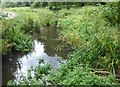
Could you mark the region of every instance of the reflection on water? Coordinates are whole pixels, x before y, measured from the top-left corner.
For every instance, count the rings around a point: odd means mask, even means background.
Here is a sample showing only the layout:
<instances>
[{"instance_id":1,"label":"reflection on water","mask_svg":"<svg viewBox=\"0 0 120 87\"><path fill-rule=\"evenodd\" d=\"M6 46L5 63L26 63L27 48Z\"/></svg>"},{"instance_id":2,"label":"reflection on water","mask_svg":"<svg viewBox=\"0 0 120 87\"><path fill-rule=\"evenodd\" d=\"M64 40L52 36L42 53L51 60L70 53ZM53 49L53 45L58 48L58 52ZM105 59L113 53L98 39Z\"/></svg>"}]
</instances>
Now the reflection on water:
<instances>
[{"instance_id":1,"label":"reflection on water","mask_svg":"<svg viewBox=\"0 0 120 87\"><path fill-rule=\"evenodd\" d=\"M56 47L58 47L61 43L60 39L59 41L58 38L59 33L58 32L59 28L55 28L52 26L49 27L45 27L47 28L41 30L40 34L37 35L37 39L41 41L45 46L44 49L45 49L45 53L46 53L50 56L55 56L56 54L64 58L66 58L66 53L68 53L64 50L60 51L56 51Z\"/></svg>"},{"instance_id":2,"label":"reflection on water","mask_svg":"<svg viewBox=\"0 0 120 87\"><path fill-rule=\"evenodd\" d=\"M60 58L62 57L58 57L56 53L56 56L52 57L53 56L48 56L44 51L44 45L36 40L35 39L34 44L35 44L34 51L26 55L21 58L18 59L19 64L20 62L21 68L18 68L18 72L22 71L23 72L27 72L27 71L30 67L31 66L35 67L36 66L37 66L39 62L39 58L43 57L41 58L43 58L45 63L49 63L52 67L54 69L58 68L60 64L59 62L61 61Z\"/></svg>"},{"instance_id":3,"label":"reflection on water","mask_svg":"<svg viewBox=\"0 0 120 87\"><path fill-rule=\"evenodd\" d=\"M34 50L26 55L22 55L16 52L13 52L7 55L2 57L2 64L3 68L2 66L3 78L2 76L3 82L2 80L3 84L3 85L7 83L7 81L15 79L16 76L18 78L19 73L24 72L22 73L26 73L27 71L31 66L36 67L38 65L39 59L40 58L42 57L43 58L45 63L49 63L52 67L54 69L58 68L60 66L61 62L66 62L61 58L66 56L64 52L59 52L55 51L55 49L60 43L61 42L56 39L58 34L56 30L58 29L56 29L51 27L47 27L49 28L46 28L42 30L41 30L40 34L38 34L34 41ZM45 37L44 39L40 37Z\"/></svg>"}]
</instances>

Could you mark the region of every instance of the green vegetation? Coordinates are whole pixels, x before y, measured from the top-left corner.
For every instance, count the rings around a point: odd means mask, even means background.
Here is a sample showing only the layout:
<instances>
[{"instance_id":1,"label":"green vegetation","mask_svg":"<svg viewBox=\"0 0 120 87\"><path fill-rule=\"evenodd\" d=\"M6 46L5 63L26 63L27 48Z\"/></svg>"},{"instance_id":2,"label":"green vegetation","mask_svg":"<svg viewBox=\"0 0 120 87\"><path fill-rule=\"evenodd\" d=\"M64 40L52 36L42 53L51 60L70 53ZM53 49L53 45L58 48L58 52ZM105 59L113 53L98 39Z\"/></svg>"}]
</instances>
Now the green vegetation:
<instances>
[{"instance_id":1,"label":"green vegetation","mask_svg":"<svg viewBox=\"0 0 120 87\"><path fill-rule=\"evenodd\" d=\"M70 47L74 50L68 54L66 64L62 64L61 67L56 70L52 70L50 66L51 65L46 64L42 66L41 65L41 60L39 65L34 69L33 68L34 74L33 78L31 74L32 69L28 71L28 75L26 78L23 74L21 77L23 77L18 82L14 81L9 81L8 84L11 85L16 85L14 84L23 85L43 85L47 84L58 85L83 85L87 84L94 85L105 85L118 84L115 80L115 69L120 67L119 41L118 40L118 16L117 14L118 10L117 5L118 7L118 3L104 3L107 5L103 5L95 3L94 2L91 6L91 3L80 3L82 4L75 3L69 4L65 7L64 3L54 4L56 3L44 3L44 5L40 3L36 3L34 2L31 6L36 8L25 7L15 8L7 8L8 11L12 11L17 13L19 15L13 20L15 21L11 20L7 21L3 20L3 28L2 26L3 35L2 39L0 41L2 40L3 50L3 54L7 52L10 48L14 47L14 51L15 50L23 52L29 52L32 48L32 41L33 39L31 35L32 34L46 25L48 26L52 26L56 24L56 19L58 22L57 27L60 27L59 33L59 38L62 42L61 44L63 48L67 45L72 46ZM95 74L95 73L91 71L97 69L102 69L107 71L111 74L107 76L99 76ZM61 8L55 14L54 11L49 10L46 8L39 8L39 6L42 7L46 6L51 9L50 7L55 8ZM58 20L56 16L57 15Z\"/></svg>"},{"instance_id":2,"label":"green vegetation","mask_svg":"<svg viewBox=\"0 0 120 87\"><path fill-rule=\"evenodd\" d=\"M46 64L42 65L40 64L44 62L40 57L39 64L34 70L32 67L28 70L27 75L27 76L22 75L24 74L20 74L21 78L19 81L14 81L14 83L11 79L8 83L8 85L22 85L20 84L25 85L46 85L44 84L49 85L87 85L85 84L90 85L115 85L115 82L113 76L111 75L108 77L104 77L98 76L93 73L89 67L90 66L85 66L81 64L77 64L77 61L73 59L72 60L68 60L66 64L62 65L61 66L57 71L52 70L51 66L48 64ZM34 76L32 76L31 72L34 71Z\"/></svg>"},{"instance_id":3,"label":"green vegetation","mask_svg":"<svg viewBox=\"0 0 120 87\"><path fill-rule=\"evenodd\" d=\"M4 19L4 18L8 16L4 14L5 13L0 12L0 19Z\"/></svg>"},{"instance_id":4,"label":"green vegetation","mask_svg":"<svg viewBox=\"0 0 120 87\"><path fill-rule=\"evenodd\" d=\"M28 7L24 8L22 7L18 8L8 8L3 10L6 11L11 11L16 13L17 15L15 19L10 20L6 20L2 19L1 22L2 20L2 40L1 38L2 44L2 54L7 54L7 52L13 48L14 50L22 52L27 52L31 51L33 42L33 39L30 34L32 34L38 30L40 30L43 26L47 25L51 26L55 25L55 22L53 12L52 12L47 9L32 9Z\"/></svg>"},{"instance_id":5,"label":"green vegetation","mask_svg":"<svg viewBox=\"0 0 120 87\"><path fill-rule=\"evenodd\" d=\"M90 85L104 85L102 84L107 85L115 84L114 82L114 78L112 76L106 77L98 76L94 74L88 66L80 65L82 64L77 64L77 60L76 62L73 58L72 60L67 61L67 64L63 65L58 69L56 73L54 72L51 73L48 80L52 85L56 84L63 85L87 85L85 84Z\"/></svg>"},{"instance_id":6,"label":"green vegetation","mask_svg":"<svg viewBox=\"0 0 120 87\"><path fill-rule=\"evenodd\" d=\"M6 20L8 21L4 20L2 22L2 40L1 38L2 44L2 54L7 54L7 52L11 50L11 49L22 52L26 52L30 51L30 50L32 47L32 37L31 36L26 34L22 31L21 30L19 24L13 24L15 23L11 20Z\"/></svg>"},{"instance_id":7,"label":"green vegetation","mask_svg":"<svg viewBox=\"0 0 120 87\"><path fill-rule=\"evenodd\" d=\"M88 63L92 66L96 66L96 68L103 68L107 69L109 68L113 68L114 64L116 65L120 64L118 51L119 47L117 36L116 34L117 34L118 24L111 26L111 24L103 15L103 9L106 9L100 6L98 7L89 6L85 6L81 8L83 9L70 9L69 11L61 10L62 15L60 15L61 18L59 19L58 24L59 24L58 26L62 28L60 35L60 38L65 42L71 45L75 50L72 54L71 54L74 59L79 58L79 61L81 61L81 63ZM65 14L69 14L65 16L64 16Z\"/></svg>"},{"instance_id":8,"label":"green vegetation","mask_svg":"<svg viewBox=\"0 0 120 87\"><path fill-rule=\"evenodd\" d=\"M33 67L30 68L27 73L27 76L24 76L21 72L21 79L18 81L14 81L14 82L10 80L8 83L8 85L43 85L44 80L45 82L46 76L47 75L51 72L49 72L51 68L49 64L46 64L42 65L42 66L40 65L44 63L44 61L41 57L39 60L39 64L38 65L34 70ZM34 71L34 76L32 76L32 71Z\"/></svg>"}]
</instances>

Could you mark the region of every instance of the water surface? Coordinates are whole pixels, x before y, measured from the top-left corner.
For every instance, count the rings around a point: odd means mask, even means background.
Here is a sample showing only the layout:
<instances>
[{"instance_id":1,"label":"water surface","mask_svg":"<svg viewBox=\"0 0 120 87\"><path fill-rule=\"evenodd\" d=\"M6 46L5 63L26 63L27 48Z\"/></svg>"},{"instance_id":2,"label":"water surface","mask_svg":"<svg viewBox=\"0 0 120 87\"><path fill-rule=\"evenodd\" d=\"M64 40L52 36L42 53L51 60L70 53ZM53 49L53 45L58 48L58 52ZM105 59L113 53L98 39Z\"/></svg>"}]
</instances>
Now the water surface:
<instances>
[{"instance_id":1,"label":"water surface","mask_svg":"<svg viewBox=\"0 0 120 87\"><path fill-rule=\"evenodd\" d=\"M12 52L7 55L2 57L2 67L3 77L2 75L3 81L2 80L4 86L9 80L13 80L17 78L18 80L19 76L19 73L26 73L27 71L31 66L35 68L38 64L39 62L39 58L43 58L45 63L49 63L53 69L55 69L59 67L61 63L65 63L65 59L64 59L66 55L66 53L62 51L56 51L56 48L61 44L59 40L57 39L58 33L58 28L52 27L47 27L42 29L41 29L39 33L36 33L36 36L33 43L34 43L34 47L33 51L25 55L23 55L17 52Z\"/></svg>"}]
</instances>

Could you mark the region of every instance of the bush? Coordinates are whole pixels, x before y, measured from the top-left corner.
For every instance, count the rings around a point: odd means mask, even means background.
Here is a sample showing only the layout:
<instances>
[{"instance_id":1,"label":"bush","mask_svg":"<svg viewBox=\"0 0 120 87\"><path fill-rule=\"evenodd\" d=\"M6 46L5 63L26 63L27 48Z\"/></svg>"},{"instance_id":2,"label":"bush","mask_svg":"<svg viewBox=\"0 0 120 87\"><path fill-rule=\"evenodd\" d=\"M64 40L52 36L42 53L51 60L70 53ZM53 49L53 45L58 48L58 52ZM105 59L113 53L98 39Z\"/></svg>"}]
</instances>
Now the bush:
<instances>
[{"instance_id":1,"label":"bush","mask_svg":"<svg viewBox=\"0 0 120 87\"><path fill-rule=\"evenodd\" d=\"M40 15L39 20L41 25L44 26L42 25L54 26L55 24L56 17L55 19L55 17L56 13L52 12L47 9L41 9L41 10L38 14Z\"/></svg>"},{"instance_id":2,"label":"bush","mask_svg":"<svg viewBox=\"0 0 120 87\"><path fill-rule=\"evenodd\" d=\"M118 23L119 17L118 19L119 14L119 10L118 6L119 6L118 2L110 2L112 3L107 3L106 6L102 6L103 13L105 18L110 22L112 23L110 24L114 24Z\"/></svg>"},{"instance_id":3,"label":"bush","mask_svg":"<svg viewBox=\"0 0 120 87\"><path fill-rule=\"evenodd\" d=\"M2 47L3 52L1 53L6 54L8 54L6 53L12 49L15 50L22 52L28 52L32 49L32 45L33 39L30 35L26 34L22 31L20 26L19 25L19 24L12 23L12 21L7 21L9 20L5 21L2 21L2 43L3 49Z\"/></svg>"},{"instance_id":4,"label":"bush","mask_svg":"<svg viewBox=\"0 0 120 87\"><path fill-rule=\"evenodd\" d=\"M18 29L14 29L14 34L12 40L13 45L15 49L16 50L22 52L28 52L32 49L33 39L30 35L26 34L23 33L23 32Z\"/></svg>"},{"instance_id":5,"label":"bush","mask_svg":"<svg viewBox=\"0 0 120 87\"><path fill-rule=\"evenodd\" d=\"M102 84L107 85L114 84L114 79L111 77L107 78L109 77L101 77L96 75L92 72L91 71L90 67L89 69L88 66L84 66L75 61L75 59L73 60L66 61L68 62L64 65L63 65L58 69L56 73L52 72L54 73L51 73L48 79L48 82L49 80L50 84L55 85L87 85L85 84L90 85L104 85Z\"/></svg>"},{"instance_id":6,"label":"bush","mask_svg":"<svg viewBox=\"0 0 120 87\"><path fill-rule=\"evenodd\" d=\"M8 53L8 51L10 51L12 47L12 45L9 40L4 39L0 39L0 45L1 43L0 49L0 53L4 55Z\"/></svg>"},{"instance_id":7,"label":"bush","mask_svg":"<svg viewBox=\"0 0 120 87\"><path fill-rule=\"evenodd\" d=\"M76 52L71 53L72 57L71 58L77 59L82 62L79 63L86 63L91 65L92 67L97 68L103 68L109 70L110 70L114 69L116 65L119 66L119 56L120 56L118 52L119 47L116 33L114 32L117 31L117 25L115 25L111 26L111 22L107 21L102 9L98 6L85 6L80 9L75 9L73 8L67 11L68 15L64 16L61 16L60 14L60 18L58 21L58 26L62 28L60 32L60 38L61 38L63 42L69 43L75 51ZM64 14L67 13L63 10L61 10L60 13ZM97 67L94 67L95 66Z\"/></svg>"},{"instance_id":8,"label":"bush","mask_svg":"<svg viewBox=\"0 0 120 87\"><path fill-rule=\"evenodd\" d=\"M2 20L1 26L3 27L1 29L2 33L1 31L2 36L1 41L2 46L1 53L5 55L6 54L10 51L13 45L11 42L13 41L11 41L12 39L13 32L11 28L12 25L10 21L8 21Z\"/></svg>"},{"instance_id":9,"label":"bush","mask_svg":"<svg viewBox=\"0 0 120 87\"><path fill-rule=\"evenodd\" d=\"M47 2L35 2L31 4L31 7L35 8L39 8L47 6Z\"/></svg>"},{"instance_id":10,"label":"bush","mask_svg":"<svg viewBox=\"0 0 120 87\"><path fill-rule=\"evenodd\" d=\"M117 66L120 66L119 56L120 58L119 49L119 44L117 39L116 30L117 32L117 27L118 26L114 25L111 26L110 20L109 22L105 16L104 12L100 6L85 6L80 9L71 8L71 9L66 11L65 9L60 11L59 12L60 15L58 15L59 19L58 20L58 27L61 27L60 34L60 40L71 45L74 50L69 54L68 55L66 64L61 65L61 67L55 71L48 71L50 70L48 66L49 65L43 66L39 65L34 69L35 73L35 77L31 78L30 70L27 77L23 76L22 75L22 79L17 83L20 84L26 84L26 85L30 84L35 85L39 83L39 84L43 84L45 83L53 85L87 85L85 84L94 85L108 85L117 84L114 77L109 75L104 77L95 75L91 70L91 68L105 69L105 70L114 72L114 68ZM49 10L44 11L44 10L38 13L41 14L40 19L41 25L48 24L50 24L52 19L53 23L54 23L53 17L53 13L48 11ZM46 19L43 21L41 20ZM10 84L14 84L14 81L13 83ZM47 77L47 82L46 80Z\"/></svg>"}]
</instances>

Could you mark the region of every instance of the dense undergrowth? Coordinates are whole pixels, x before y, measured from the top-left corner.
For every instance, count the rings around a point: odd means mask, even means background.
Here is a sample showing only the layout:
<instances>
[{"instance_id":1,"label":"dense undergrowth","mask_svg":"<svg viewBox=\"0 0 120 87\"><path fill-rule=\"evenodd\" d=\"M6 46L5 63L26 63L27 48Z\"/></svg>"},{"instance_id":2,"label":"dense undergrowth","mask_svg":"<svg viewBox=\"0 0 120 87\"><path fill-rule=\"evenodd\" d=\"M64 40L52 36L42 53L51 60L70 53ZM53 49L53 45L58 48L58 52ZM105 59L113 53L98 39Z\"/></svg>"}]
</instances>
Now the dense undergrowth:
<instances>
[{"instance_id":1,"label":"dense undergrowth","mask_svg":"<svg viewBox=\"0 0 120 87\"><path fill-rule=\"evenodd\" d=\"M53 12L51 12L47 9L36 9L24 8L20 7L22 8L14 8L4 9L4 11L11 11L16 13L17 14L16 18L9 20L1 19L2 22L1 27L2 25L1 31L2 29L2 39L0 40L2 43L2 49L1 51L3 55L7 54L10 50L15 50L23 53L26 52L30 52L32 50L33 44L33 37L30 35L36 32L38 32L38 30L40 30L43 26L47 25L51 26L55 24Z\"/></svg>"},{"instance_id":2,"label":"dense undergrowth","mask_svg":"<svg viewBox=\"0 0 120 87\"><path fill-rule=\"evenodd\" d=\"M115 70L116 68L120 68L120 59L119 50L118 31L118 26L117 15L115 16L114 14L116 13L117 14L118 9L116 3L116 7L111 11L111 9L108 7L111 5L105 6L85 6L81 8L83 9L78 9L62 10L60 12L60 18L57 25L63 29L60 32L60 37L63 41L64 42L69 44L73 47L74 51L68 56L68 61L72 61L69 63L71 66L73 70L72 72L71 69L67 68L66 69L69 69L67 71L70 71L70 72L62 76L60 76L60 74L64 74L65 70L64 72L62 72L60 67L60 70L57 74L52 76L52 82L57 81L56 83L65 84L90 84L89 81L85 83L84 82L88 80L86 80L82 83L79 79L80 79L79 75L77 78L78 73L78 68L80 64L89 65L89 67L90 67L94 69L101 69L106 70L114 74L115 74ZM56 77L63 78L62 80L56 80L55 76ZM101 84L103 83L98 83L102 80L98 80L100 81L95 83ZM112 21L111 17L114 17L114 20ZM73 78L71 79L67 79L71 77ZM89 78L91 77L89 76L88 76ZM77 82L76 79L78 79ZM94 85L94 80L93 83ZM109 16L108 14L109 12Z\"/></svg>"},{"instance_id":3,"label":"dense undergrowth","mask_svg":"<svg viewBox=\"0 0 120 87\"><path fill-rule=\"evenodd\" d=\"M119 51L119 44L117 32L118 32L118 28L117 19L114 13L117 13L118 9L116 4L116 6L111 13L111 11L109 9L108 11L109 7L95 6L86 6L81 8L83 9L79 9L61 10L60 13L60 18L58 22L58 26L62 28L60 35L60 38L65 42L71 45L75 51L72 52L68 57L68 61L66 65L65 65L58 70L57 74L52 74L50 78L50 81L52 77L52 82L56 81L55 82L60 84L94 84L94 80L93 79L92 83L88 83L92 80L89 80L87 81L88 78L91 79L95 77L93 76L94 77L87 76L89 77L82 77L85 78L81 80L80 80L79 74L81 69L77 69L81 66L79 65L82 64L85 66L90 65L88 66L94 69L102 69L112 72L110 73L115 73L116 66L118 68L120 68L120 61L119 56L120 58ZM100 79L99 82L95 82L95 84L102 84L106 82L104 82L102 83ZM111 17L112 17L116 18L114 20L116 21L110 21ZM68 65L67 64L71 66L66 68L64 67ZM57 80L56 78L60 79L61 80ZM109 16L104 16L107 15L108 15L109 12ZM83 83L81 81L84 80ZM67 74L65 73L66 71L67 73ZM64 78L62 79L59 78ZM70 79L71 77L71 81Z\"/></svg>"},{"instance_id":4,"label":"dense undergrowth","mask_svg":"<svg viewBox=\"0 0 120 87\"><path fill-rule=\"evenodd\" d=\"M36 85L40 84L44 85L48 84L57 85L83 85L87 84L94 85L106 85L117 84L113 75L115 73L115 69L120 67L120 59L118 37L118 33L117 16L113 15L117 12L116 4L114 8L115 9L109 9L111 5L109 4L105 6L85 6L81 8L77 9L76 8L72 8L69 10L63 9L59 11L58 18L58 27L60 27L61 28L59 37L62 41L62 43L63 47L66 43L70 45L74 51L71 52L68 56L66 64L60 65L62 66L55 71L54 71L47 66L47 68L43 66L39 65L34 69L36 74L35 73L35 77L31 77L31 75L29 71L28 73L28 77L21 77L24 79L20 79L18 83L14 82L16 81L12 82L11 81L7 84L11 85L12 83L13 85L17 84L22 85L20 84L27 85ZM95 73L90 70L98 68L96 69L102 69L106 70L110 72L110 75L106 76L98 76L94 74ZM109 10L110 11L112 12L110 14ZM114 18L114 22L113 19L110 18ZM47 78L46 80L46 76L47 74Z\"/></svg>"},{"instance_id":5,"label":"dense undergrowth","mask_svg":"<svg viewBox=\"0 0 120 87\"><path fill-rule=\"evenodd\" d=\"M118 38L117 31L118 33L118 26L117 22L116 25L112 25L111 22L108 21L107 18L104 17L103 13L103 9L105 9L106 8L91 6L86 6L81 9L70 9L68 12L64 10L61 10L61 13L65 13L61 15L61 17L58 22L59 25L58 26L62 28L60 35L61 36L60 38L65 42L71 45L72 45L73 49L77 49L71 54L74 59L79 58L79 61L81 61L81 63L88 63L92 66L96 66L96 68L103 68L108 69L113 68L114 65L111 64L120 64L119 57L120 56L118 50L119 49ZM66 16L64 16L64 14L69 14Z\"/></svg>"}]
</instances>

